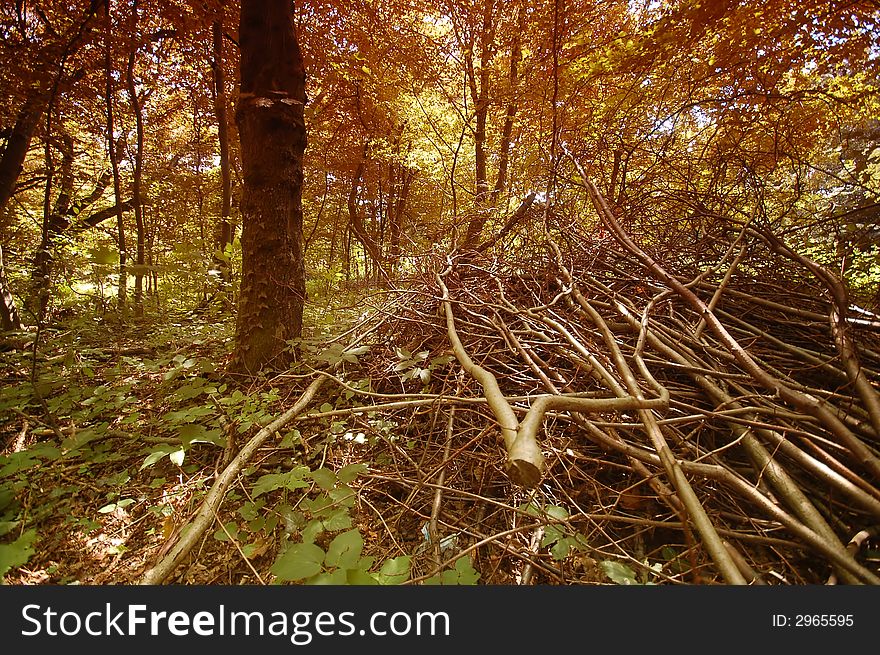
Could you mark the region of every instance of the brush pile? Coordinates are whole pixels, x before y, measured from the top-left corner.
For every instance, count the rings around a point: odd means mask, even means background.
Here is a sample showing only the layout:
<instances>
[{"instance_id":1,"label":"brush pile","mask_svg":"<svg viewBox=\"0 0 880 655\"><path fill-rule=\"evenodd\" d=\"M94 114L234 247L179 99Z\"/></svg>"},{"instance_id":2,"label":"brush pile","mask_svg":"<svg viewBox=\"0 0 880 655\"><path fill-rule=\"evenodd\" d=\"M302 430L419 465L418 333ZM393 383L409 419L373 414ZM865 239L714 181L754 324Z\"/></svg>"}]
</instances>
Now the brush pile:
<instances>
[{"instance_id":1,"label":"brush pile","mask_svg":"<svg viewBox=\"0 0 880 655\"><path fill-rule=\"evenodd\" d=\"M585 233L570 225L539 237L518 236L517 247L443 255L361 325L347 351L365 353L338 376L344 381L369 379L375 411L351 415L348 434L372 438L370 461L387 463L369 474L365 497L384 509L384 538L389 551L414 553L414 579L426 578L467 555L486 584L617 582L791 584L880 582L876 548L880 518L880 429L876 385L880 375L880 323L845 306L821 270L791 254L784 245L746 227L737 238L655 259L607 221L626 238L614 238L614 231ZM529 430L535 446L524 469L516 463L516 440Z\"/></svg>"}]
</instances>

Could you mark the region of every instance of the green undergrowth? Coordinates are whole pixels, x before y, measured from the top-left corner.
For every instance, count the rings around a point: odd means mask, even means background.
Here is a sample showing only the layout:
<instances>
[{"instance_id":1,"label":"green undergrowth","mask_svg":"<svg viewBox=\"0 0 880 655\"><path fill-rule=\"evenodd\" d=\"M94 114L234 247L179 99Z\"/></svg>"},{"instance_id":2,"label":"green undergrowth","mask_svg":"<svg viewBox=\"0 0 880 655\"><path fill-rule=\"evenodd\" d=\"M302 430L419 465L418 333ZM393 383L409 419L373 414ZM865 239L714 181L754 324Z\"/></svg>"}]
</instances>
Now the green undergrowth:
<instances>
[{"instance_id":1,"label":"green undergrowth","mask_svg":"<svg viewBox=\"0 0 880 655\"><path fill-rule=\"evenodd\" d=\"M0 406L0 575L7 582L76 583L94 581L96 571L112 560L120 575L107 581L126 583L124 562L136 551L156 551L156 546L188 529L187 519L204 498L229 449L239 447L296 400L312 367L326 367L341 357L356 366L358 356L326 341L345 322L357 320L360 310L354 303L335 312L317 304L309 307L305 337L295 343L302 361L285 376L242 381L230 378L225 371L233 338L233 321L185 317L160 323L145 321L123 324L84 319L42 332L35 362L31 348L0 352L4 381ZM344 422L331 417L309 422L308 440L293 426L282 431L267 451L244 468L239 484L229 490L210 542L264 572L261 581L319 584L397 584L411 577L410 556L367 553L365 524L358 507L358 479L371 462L340 462L328 457L336 445L354 437ZM474 583L479 576L465 559L430 583ZM318 402L314 410L329 411L351 402L354 393L336 388ZM401 375L428 369L429 363L405 353Z\"/></svg>"},{"instance_id":2,"label":"green undergrowth","mask_svg":"<svg viewBox=\"0 0 880 655\"><path fill-rule=\"evenodd\" d=\"M295 402L316 368L331 369L347 385L326 384L308 412L319 416L286 425L249 461L228 493L200 550L200 561L234 573L232 581L305 584L400 584L416 578L416 560L434 550L424 524L418 529L422 538L405 549L380 547L385 528L376 527L377 510L364 495L370 475L392 465L392 449L419 458L418 427L406 426L387 413L365 414L357 423L334 411L365 402L359 391L372 391L370 371L377 355L367 344L348 348L330 338L361 319L364 305L337 297L335 306L310 305L304 337L290 344L299 352L299 362L283 375L236 380L225 369L231 352L234 326L229 318L182 315L163 322L104 323L96 320L76 321L43 332L35 365L32 349L0 352L4 381L0 402L0 574L6 583L132 583L157 556L162 546L181 537L229 455ZM386 346L383 362L405 390L439 392L441 379L453 374L454 358L422 349ZM583 536L568 524L568 509L529 502L518 507L523 517L546 522L540 546L558 563L580 557L588 550ZM448 564L442 571L417 577L420 584L478 584L481 576L452 533L443 537L438 549ZM602 562L604 574L617 584L644 584L650 580L622 562ZM227 582L231 579L193 565L176 582Z\"/></svg>"}]
</instances>

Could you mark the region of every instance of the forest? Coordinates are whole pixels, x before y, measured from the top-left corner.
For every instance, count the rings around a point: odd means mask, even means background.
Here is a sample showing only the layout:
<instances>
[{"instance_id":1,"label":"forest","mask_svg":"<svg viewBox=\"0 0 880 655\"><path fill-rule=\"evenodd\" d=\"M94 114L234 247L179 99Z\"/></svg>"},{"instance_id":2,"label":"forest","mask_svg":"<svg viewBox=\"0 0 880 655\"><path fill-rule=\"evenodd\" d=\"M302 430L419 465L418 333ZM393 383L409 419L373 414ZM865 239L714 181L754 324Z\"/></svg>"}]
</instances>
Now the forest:
<instances>
[{"instance_id":1,"label":"forest","mask_svg":"<svg viewBox=\"0 0 880 655\"><path fill-rule=\"evenodd\" d=\"M7 0L0 4L0 576L6 585L278 585L845 585L880 584L880 2L873 0L127 0Z\"/></svg>"}]
</instances>

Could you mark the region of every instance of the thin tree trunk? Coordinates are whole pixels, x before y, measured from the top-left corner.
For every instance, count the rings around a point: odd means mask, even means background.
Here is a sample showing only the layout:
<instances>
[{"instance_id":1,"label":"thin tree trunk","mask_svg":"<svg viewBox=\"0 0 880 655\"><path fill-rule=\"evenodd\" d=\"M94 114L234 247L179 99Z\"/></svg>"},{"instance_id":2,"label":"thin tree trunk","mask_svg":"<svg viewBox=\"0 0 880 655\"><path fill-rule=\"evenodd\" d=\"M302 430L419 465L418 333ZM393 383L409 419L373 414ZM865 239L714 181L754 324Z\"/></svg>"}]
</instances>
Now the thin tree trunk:
<instances>
[{"instance_id":1,"label":"thin tree trunk","mask_svg":"<svg viewBox=\"0 0 880 655\"><path fill-rule=\"evenodd\" d=\"M393 209L390 216L390 257L392 270L396 270L399 265L402 253L401 238L404 231L404 224L405 210L412 182L415 176L415 171L400 163L398 176L400 179Z\"/></svg>"},{"instance_id":2,"label":"thin tree trunk","mask_svg":"<svg viewBox=\"0 0 880 655\"><path fill-rule=\"evenodd\" d=\"M135 162L133 174L132 199L134 204L136 230L136 258L134 304L136 317L143 316L144 307L143 300L143 280L145 268L145 234L141 193L143 164L144 127L141 102L138 96L134 78L134 68L138 47L135 42L130 51L126 73L127 90L134 115L136 124L136 141ZM138 17L138 1L134 0L132 7L131 36L136 39Z\"/></svg>"},{"instance_id":3,"label":"thin tree trunk","mask_svg":"<svg viewBox=\"0 0 880 655\"><path fill-rule=\"evenodd\" d=\"M499 148L499 166L496 181L491 197L491 206L496 207L501 195L506 190L513 128L515 118L518 108L516 96L519 79L518 67L522 57L521 42L521 35L525 28L525 12L518 6L517 11L517 28L514 33L510 52L509 87L510 98L508 104L502 129L501 142Z\"/></svg>"},{"instance_id":4,"label":"thin tree trunk","mask_svg":"<svg viewBox=\"0 0 880 655\"><path fill-rule=\"evenodd\" d=\"M468 224L464 244L465 248L479 241L480 234L488 219L489 205L491 199L487 171L487 127L489 104L490 65L492 54L491 44L494 39L493 18L494 0L485 0L480 47L480 70L478 76L474 70L473 59L469 58L468 74L475 113L476 125L474 135L475 159L475 212Z\"/></svg>"},{"instance_id":5,"label":"thin tree trunk","mask_svg":"<svg viewBox=\"0 0 880 655\"><path fill-rule=\"evenodd\" d=\"M73 191L73 166L74 160L73 141L69 134L61 133L59 137L62 150L62 159L59 176L60 180L58 196L51 210L45 216L40 245L34 257L34 265L31 276L31 299L35 300L41 314L45 312L48 300L55 244L58 237L69 226L71 202Z\"/></svg>"},{"instance_id":6,"label":"thin tree trunk","mask_svg":"<svg viewBox=\"0 0 880 655\"><path fill-rule=\"evenodd\" d=\"M125 316L127 309L127 268L126 235L124 221L124 211L121 199L121 185L116 144L114 124L114 97L115 93L113 78L111 30L112 26L109 11L110 0L104 3L105 31L105 90L106 112L106 125L108 144L108 155L110 159L112 172L117 224L117 243L119 259L118 310L121 316Z\"/></svg>"},{"instance_id":7,"label":"thin tree trunk","mask_svg":"<svg viewBox=\"0 0 880 655\"><path fill-rule=\"evenodd\" d=\"M6 147L0 160L0 216L15 188L15 184L21 172L31 141L45 109L46 99L42 92L37 92L26 100L18 114L7 141Z\"/></svg>"},{"instance_id":8,"label":"thin tree trunk","mask_svg":"<svg viewBox=\"0 0 880 655\"><path fill-rule=\"evenodd\" d=\"M242 225L242 268L232 371L251 374L270 366L286 366L291 356L287 341L301 336L303 307L305 299L305 275L302 248L302 210L303 156L306 146L306 133L303 114L305 99L305 72L294 25L292 3L288 0L242 0L239 31L241 56L241 87L236 117L239 129L244 183L241 203Z\"/></svg>"},{"instance_id":9,"label":"thin tree trunk","mask_svg":"<svg viewBox=\"0 0 880 655\"><path fill-rule=\"evenodd\" d=\"M372 263L377 276L381 275L385 280L389 277L382 261L381 253L376 243L367 231L357 207L357 198L365 166L367 147L365 143L364 148L364 154L353 176L348 199L349 225L352 233L363 246L368 260Z\"/></svg>"},{"instance_id":10,"label":"thin tree trunk","mask_svg":"<svg viewBox=\"0 0 880 655\"><path fill-rule=\"evenodd\" d=\"M229 134L227 112L227 98L225 88L223 35L223 21L221 16L212 26L213 42L214 109L218 128L218 139L221 175L221 214L217 232L217 247L218 253L215 257L215 265L218 272L220 289L223 294L225 308L231 309L231 295L228 288L231 281L227 248L233 241L233 226L230 220L231 210L231 192L232 188L229 151Z\"/></svg>"}]
</instances>

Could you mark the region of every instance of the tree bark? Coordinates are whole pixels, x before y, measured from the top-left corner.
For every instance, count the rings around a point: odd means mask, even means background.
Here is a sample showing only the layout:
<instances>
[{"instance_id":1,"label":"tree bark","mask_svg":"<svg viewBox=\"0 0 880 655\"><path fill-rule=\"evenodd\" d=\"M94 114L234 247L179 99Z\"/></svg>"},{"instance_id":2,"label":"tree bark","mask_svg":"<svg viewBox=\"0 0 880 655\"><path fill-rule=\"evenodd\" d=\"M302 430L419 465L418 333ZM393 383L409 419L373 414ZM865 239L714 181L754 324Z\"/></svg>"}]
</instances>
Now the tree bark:
<instances>
[{"instance_id":1,"label":"tree bark","mask_svg":"<svg viewBox=\"0 0 880 655\"><path fill-rule=\"evenodd\" d=\"M135 117L136 129L136 145L132 189L132 198L134 205L136 232L136 259L134 301L136 318L143 316L144 304L143 280L145 269L145 229L143 216L142 197L141 191L142 183L144 136L143 114L141 101L138 96L134 78L134 67L138 49L137 40L138 2L134 0L132 4L132 13L130 33L135 42L131 45L126 72L126 81L130 104Z\"/></svg>"},{"instance_id":2,"label":"tree bark","mask_svg":"<svg viewBox=\"0 0 880 655\"><path fill-rule=\"evenodd\" d=\"M510 99L509 99L502 129L501 140L499 148L499 163L495 185L493 189L490 202L493 207L497 206L500 197L506 189L513 129L516 114L518 109L517 96L517 87L519 83L519 64L522 57L521 36L525 28L525 12L521 7L517 7L517 28L514 33L510 51L509 86Z\"/></svg>"},{"instance_id":3,"label":"tree bark","mask_svg":"<svg viewBox=\"0 0 880 655\"><path fill-rule=\"evenodd\" d=\"M43 225L41 241L34 258L34 265L31 276L31 284L30 303L25 307L37 307L40 316L44 315L48 302L52 265L56 238L68 227L73 189L73 164L74 160L73 141L69 134L61 132L58 138L62 152L62 160L60 172L60 187L58 195L51 212L47 212Z\"/></svg>"},{"instance_id":4,"label":"tree bark","mask_svg":"<svg viewBox=\"0 0 880 655\"><path fill-rule=\"evenodd\" d=\"M121 182L119 170L119 161L114 131L114 89L111 32L112 28L109 10L109 0L104 5L105 53L104 51L105 77L106 125L108 145L108 154L111 164L115 203L115 215L117 223L117 245L119 256L118 311L121 316L125 315L127 307L127 265L126 236L121 197Z\"/></svg>"},{"instance_id":5,"label":"tree bark","mask_svg":"<svg viewBox=\"0 0 880 655\"><path fill-rule=\"evenodd\" d=\"M0 214L13 193L17 179L21 172L33 136L39 123L46 104L45 94L41 92L28 98L18 113L15 124L12 129L0 162Z\"/></svg>"},{"instance_id":6,"label":"tree bark","mask_svg":"<svg viewBox=\"0 0 880 655\"><path fill-rule=\"evenodd\" d=\"M255 373L267 367L286 366L290 356L286 341L300 337L305 296L305 275L302 248L302 213L303 155L307 144L303 113L305 100L305 71L293 21L293 6L289 0L242 0L240 16L241 86L236 118L239 129L244 182L241 203L242 225L242 269L232 370L243 373Z\"/></svg>"},{"instance_id":7,"label":"tree bark","mask_svg":"<svg viewBox=\"0 0 880 655\"><path fill-rule=\"evenodd\" d=\"M478 74L473 71L473 58L468 58L468 76L475 108L476 127L474 134L475 160L475 210L473 218L469 221L464 243L465 248L474 245L479 239L483 228L488 219L491 199L487 171L487 126L489 103L490 66L492 55L492 43L494 39L493 18L494 0L485 0L480 51L480 69Z\"/></svg>"},{"instance_id":8,"label":"tree bark","mask_svg":"<svg viewBox=\"0 0 880 655\"><path fill-rule=\"evenodd\" d=\"M233 226L230 220L231 210L231 192L232 188L229 152L229 134L227 114L227 99L225 86L223 36L223 20L222 16L212 24L213 41L214 110L218 128L218 139L221 175L221 214L216 236L218 253L215 257L215 266L218 273L220 291L225 293L227 307L231 307L228 289L230 282L229 260L226 254L227 246L233 242Z\"/></svg>"}]
</instances>

